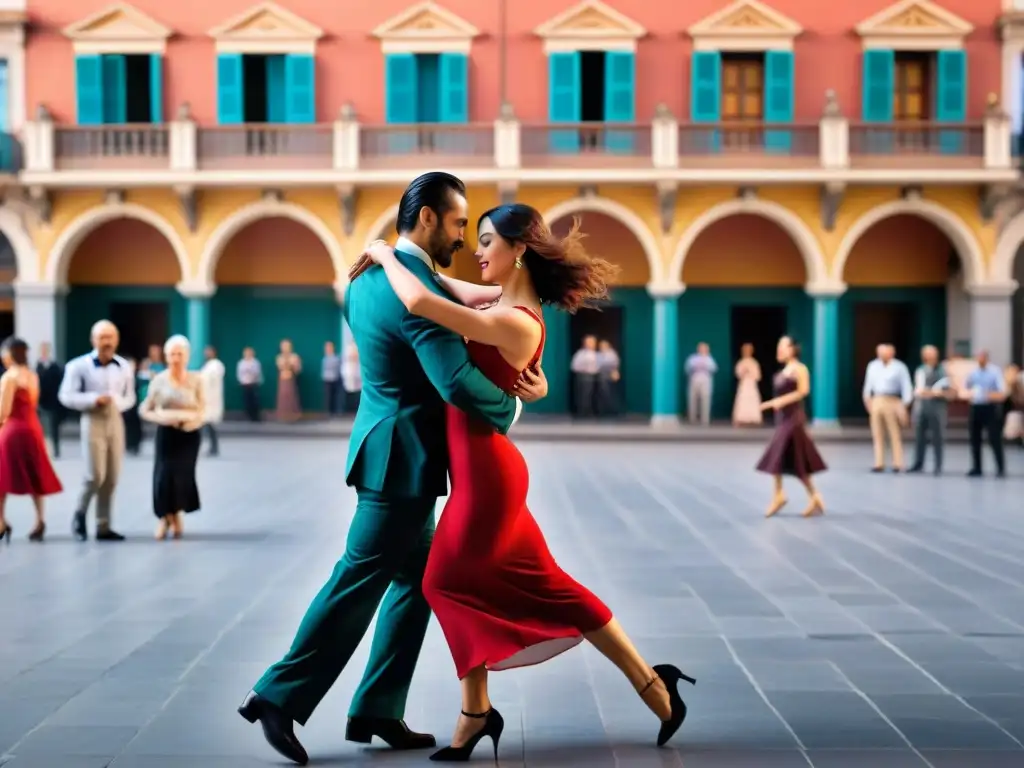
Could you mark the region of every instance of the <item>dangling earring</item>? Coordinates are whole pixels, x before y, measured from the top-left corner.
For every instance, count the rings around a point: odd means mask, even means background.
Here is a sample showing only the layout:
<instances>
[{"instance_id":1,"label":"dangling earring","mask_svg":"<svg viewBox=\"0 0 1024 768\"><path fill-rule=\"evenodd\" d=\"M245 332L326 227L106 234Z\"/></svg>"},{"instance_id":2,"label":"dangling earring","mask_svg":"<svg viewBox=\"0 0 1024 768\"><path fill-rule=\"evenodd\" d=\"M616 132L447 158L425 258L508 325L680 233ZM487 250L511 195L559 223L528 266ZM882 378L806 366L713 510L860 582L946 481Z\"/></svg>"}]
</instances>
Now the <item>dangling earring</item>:
<instances>
[{"instance_id":1,"label":"dangling earring","mask_svg":"<svg viewBox=\"0 0 1024 768\"><path fill-rule=\"evenodd\" d=\"M515 269L523 269L523 260L521 256L516 256L514 263Z\"/></svg>"}]
</instances>

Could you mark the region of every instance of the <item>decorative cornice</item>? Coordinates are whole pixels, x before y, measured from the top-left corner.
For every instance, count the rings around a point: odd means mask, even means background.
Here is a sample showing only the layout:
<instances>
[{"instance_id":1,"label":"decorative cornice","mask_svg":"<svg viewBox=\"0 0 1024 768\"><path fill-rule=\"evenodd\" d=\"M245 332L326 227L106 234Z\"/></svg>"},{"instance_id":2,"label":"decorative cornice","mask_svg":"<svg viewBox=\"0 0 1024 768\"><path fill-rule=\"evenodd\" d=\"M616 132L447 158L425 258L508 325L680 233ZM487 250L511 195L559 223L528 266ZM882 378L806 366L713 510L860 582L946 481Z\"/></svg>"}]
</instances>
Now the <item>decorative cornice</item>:
<instances>
[{"instance_id":1,"label":"decorative cornice","mask_svg":"<svg viewBox=\"0 0 1024 768\"><path fill-rule=\"evenodd\" d=\"M648 283L646 287L647 292L652 299L668 299L677 298L685 292L686 288L685 284L680 282L662 284Z\"/></svg>"},{"instance_id":2,"label":"decorative cornice","mask_svg":"<svg viewBox=\"0 0 1024 768\"><path fill-rule=\"evenodd\" d=\"M984 283L968 285L965 291L973 298L980 298L1003 299L1011 297L1015 294L1019 287L1019 283L1015 279L1007 282L993 283Z\"/></svg>"}]
</instances>

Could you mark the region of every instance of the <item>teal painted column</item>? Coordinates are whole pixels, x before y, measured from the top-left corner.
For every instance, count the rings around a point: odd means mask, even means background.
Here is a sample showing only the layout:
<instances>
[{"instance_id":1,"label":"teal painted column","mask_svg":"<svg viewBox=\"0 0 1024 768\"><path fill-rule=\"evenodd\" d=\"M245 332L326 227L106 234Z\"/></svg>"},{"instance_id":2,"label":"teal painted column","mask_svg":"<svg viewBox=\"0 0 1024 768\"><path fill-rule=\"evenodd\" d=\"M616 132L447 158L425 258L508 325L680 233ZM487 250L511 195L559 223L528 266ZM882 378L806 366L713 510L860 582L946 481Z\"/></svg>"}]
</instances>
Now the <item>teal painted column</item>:
<instances>
[{"instance_id":1,"label":"teal painted column","mask_svg":"<svg viewBox=\"0 0 1024 768\"><path fill-rule=\"evenodd\" d=\"M838 372L839 364L838 353L839 345L838 312L839 296L834 294L813 296L814 310L813 367L811 373L811 395L814 425L834 425L838 423Z\"/></svg>"},{"instance_id":2,"label":"teal painted column","mask_svg":"<svg viewBox=\"0 0 1024 768\"><path fill-rule=\"evenodd\" d=\"M210 344L210 298L206 296L189 296L187 300L187 334L191 347L190 368L194 370L200 369L204 362L204 348Z\"/></svg>"},{"instance_id":3,"label":"teal painted column","mask_svg":"<svg viewBox=\"0 0 1024 768\"><path fill-rule=\"evenodd\" d=\"M656 289L648 288L654 303L653 364L652 387L652 425L675 425L679 420L680 363L679 358L679 298L682 292L682 288Z\"/></svg>"}]
</instances>

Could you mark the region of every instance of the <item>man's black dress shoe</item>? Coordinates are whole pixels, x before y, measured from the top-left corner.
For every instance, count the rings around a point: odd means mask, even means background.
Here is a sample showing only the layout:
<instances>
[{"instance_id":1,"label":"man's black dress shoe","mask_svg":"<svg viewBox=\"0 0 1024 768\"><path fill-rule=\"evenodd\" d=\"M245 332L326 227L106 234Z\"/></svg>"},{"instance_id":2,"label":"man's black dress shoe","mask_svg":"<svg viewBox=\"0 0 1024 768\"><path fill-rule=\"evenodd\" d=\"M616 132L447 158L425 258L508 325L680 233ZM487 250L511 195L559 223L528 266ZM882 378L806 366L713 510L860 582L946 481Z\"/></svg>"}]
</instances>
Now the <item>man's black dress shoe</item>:
<instances>
[{"instance_id":1,"label":"man's black dress shoe","mask_svg":"<svg viewBox=\"0 0 1024 768\"><path fill-rule=\"evenodd\" d=\"M94 538L98 541L124 541L126 537L111 529L98 530Z\"/></svg>"},{"instance_id":2,"label":"man's black dress shoe","mask_svg":"<svg viewBox=\"0 0 1024 768\"><path fill-rule=\"evenodd\" d=\"M411 731L403 720L353 716L349 718L346 730L346 740L358 743L370 744L374 735L394 750L408 750L432 748L436 746L436 741L433 735Z\"/></svg>"},{"instance_id":3,"label":"man's black dress shoe","mask_svg":"<svg viewBox=\"0 0 1024 768\"><path fill-rule=\"evenodd\" d=\"M258 720L261 724L265 738L269 745L284 757L300 765L306 765L308 761L308 754L295 735L293 720L276 705L259 696L251 690L238 710L239 714L249 722L254 724Z\"/></svg>"}]
</instances>

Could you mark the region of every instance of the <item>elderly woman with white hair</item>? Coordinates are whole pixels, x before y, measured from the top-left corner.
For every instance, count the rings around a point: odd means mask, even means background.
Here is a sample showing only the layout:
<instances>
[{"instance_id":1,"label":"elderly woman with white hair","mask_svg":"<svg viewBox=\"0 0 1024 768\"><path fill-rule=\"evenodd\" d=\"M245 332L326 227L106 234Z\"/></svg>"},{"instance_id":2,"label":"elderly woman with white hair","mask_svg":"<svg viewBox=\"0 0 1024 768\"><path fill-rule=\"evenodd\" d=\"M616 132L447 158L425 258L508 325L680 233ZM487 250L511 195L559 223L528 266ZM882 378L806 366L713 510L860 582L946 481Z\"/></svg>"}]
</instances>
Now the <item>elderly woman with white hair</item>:
<instances>
[{"instance_id":1,"label":"elderly woman with white hair","mask_svg":"<svg viewBox=\"0 0 1024 768\"><path fill-rule=\"evenodd\" d=\"M200 373L187 370L191 349L188 339L176 334L165 342L164 352L167 368L152 379L140 411L141 418L158 425L155 440L155 457L153 483L154 513L159 521L155 535L157 539L165 539L169 531L175 539L183 536L181 514L197 511L200 507L196 478L196 467L201 441L200 431L205 419L203 385Z\"/></svg>"}]
</instances>

